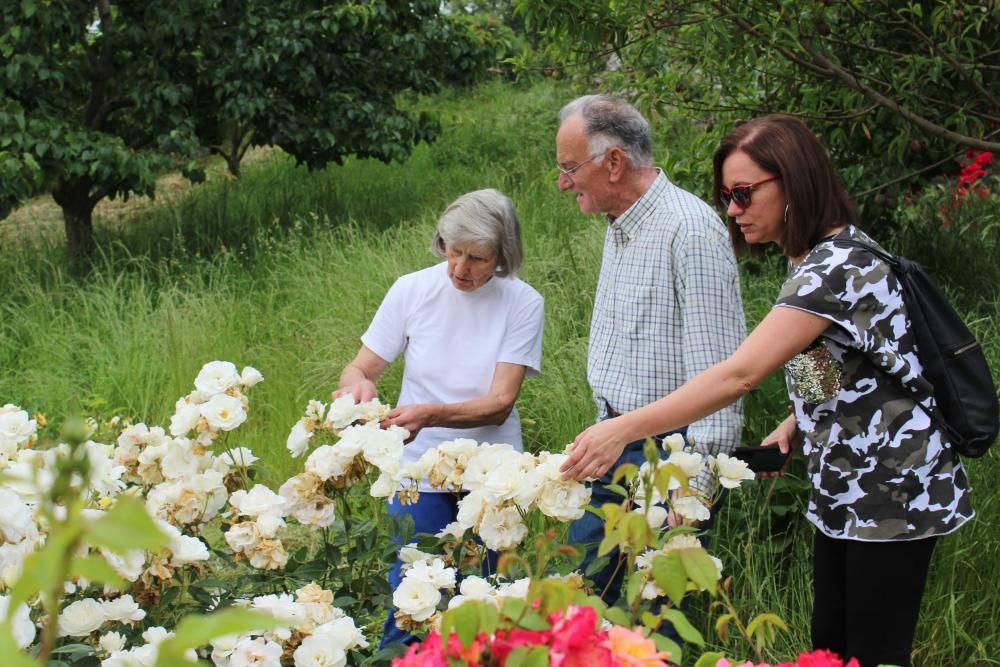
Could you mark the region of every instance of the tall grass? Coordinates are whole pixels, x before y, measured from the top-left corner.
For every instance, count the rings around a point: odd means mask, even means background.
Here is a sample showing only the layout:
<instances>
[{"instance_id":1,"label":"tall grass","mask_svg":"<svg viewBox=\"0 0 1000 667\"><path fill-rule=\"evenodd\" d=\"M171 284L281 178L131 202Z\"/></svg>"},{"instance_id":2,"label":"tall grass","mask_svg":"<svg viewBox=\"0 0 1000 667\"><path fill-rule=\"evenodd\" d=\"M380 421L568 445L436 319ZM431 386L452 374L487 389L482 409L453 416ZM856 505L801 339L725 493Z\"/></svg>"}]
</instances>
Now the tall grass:
<instances>
[{"instance_id":1,"label":"tall grass","mask_svg":"<svg viewBox=\"0 0 1000 667\"><path fill-rule=\"evenodd\" d=\"M89 278L80 284L67 278L56 246L27 244L0 249L0 403L13 402L56 419L77 409L100 416L124 415L164 425L203 363L219 358L258 367L267 379L250 393L250 420L240 430L240 441L262 458L268 483L279 483L296 468L283 450L286 435L310 398L327 398L389 285L398 276L438 261L426 250L437 214L461 192L493 186L513 197L522 223L527 254L522 274L547 300L542 375L525 383L519 402L529 449L560 449L593 420L594 411L585 377L587 334L605 227L599 218L581 216L572 198L558 196L553 161L556 111L576 93L553 83L521 88L492 83L472 92L411 101L415 108L438 111L444 128L436 144L417 147L408 163L391 165L349 160L342 166L309 173L278 152L248 165L240 182L221 180L198 187L187 198L158 205L126 226L98 225L103 254ZM803 520L803 471L799 468L777 483L759 482L728 497L712 541L733 580L731 594L745 614L773 610L789 623L790 633L780 637L771 658L784 660L808 645L811 527ZM940 541L918 633L916 664L931 667L998 663L1000 598L991 580L999 576L997 502L1000 468L992 456L969 464L979 516L971 525ZM998 371L1000 363L996 262L968 255L980 251L947 235L908 232L892 239L896 249L926 261L929 255L968 309L979 314L974 325ZM677 182L705 196L712 135L681 116L658 121L661 161ZM743 297L750 326L769 310L784 275L783 261L774 256L743 263ZM756 443L781 419L787 398L781 378L776 375L748 396L745 442ZM402 369L395 363L380 384L385 400L395 401ZM707 636L713 636L710 616L694 608Z\"/></svg>"}]
</instances>

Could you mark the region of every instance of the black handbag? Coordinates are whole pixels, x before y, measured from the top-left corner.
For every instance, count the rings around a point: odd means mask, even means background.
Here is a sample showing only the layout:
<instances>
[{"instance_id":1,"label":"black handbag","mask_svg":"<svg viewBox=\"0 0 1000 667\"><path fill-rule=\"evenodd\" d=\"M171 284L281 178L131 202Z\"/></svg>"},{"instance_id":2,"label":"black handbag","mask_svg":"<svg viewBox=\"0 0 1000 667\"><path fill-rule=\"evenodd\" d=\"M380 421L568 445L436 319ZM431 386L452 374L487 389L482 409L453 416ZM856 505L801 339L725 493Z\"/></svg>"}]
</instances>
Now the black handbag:
<instances>
[{"instance_id":1,"label":"black handbag","mask_svg":"<svg viewBox=\"0 0 1000 667\"><path fill-rule=\"evenodd\" d=\"M889 265L901 286L924 377L932 386L937 409L929 415L937 427L946 433L958 452L965 457L981 457L995 443L1000 426L1000 405L987 361L978 342L935 282L919 264L904 257L893 255L863 242L851 239L834 239L834 245L846 245L863 248Z\"/></svg>"}]
</instances>

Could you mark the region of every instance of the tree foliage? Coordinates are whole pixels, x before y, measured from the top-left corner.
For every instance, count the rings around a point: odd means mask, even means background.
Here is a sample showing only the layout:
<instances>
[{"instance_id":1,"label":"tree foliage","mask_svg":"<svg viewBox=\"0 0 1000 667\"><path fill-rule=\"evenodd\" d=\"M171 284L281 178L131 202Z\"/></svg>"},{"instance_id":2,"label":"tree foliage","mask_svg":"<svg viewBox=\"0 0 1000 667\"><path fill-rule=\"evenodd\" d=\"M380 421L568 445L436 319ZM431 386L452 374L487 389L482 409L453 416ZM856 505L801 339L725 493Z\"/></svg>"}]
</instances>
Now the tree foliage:
<instances>
[{"instance_id":1,"label":"tree foliage","mask_svg":"<svg viewBox=\"0 0 1000 667\"><path fill-rule=\"evenodd\" d=\"M913 179L933 175L969 147L989 151L1000 150L1000 16L997 1L921 0L902 2L895 0L719 0L708 2L625 0L615 1L519 0L519 10L551 39L552 49L544 57L578 66L602 67L612 53L623 63L619 71L607 75L607 86L636 91L638 103L649 108L679 107L712 124L769 113L786 112L801 115L822 136L841 166L850 185L863 195L896 187Z\"/></svg>"},{"instance_id":2,"label":"tree foliage","mask_svg":"<svg viewBox=\"0 0 1000 667\"><path fill-rule=\"evenodd\" d=\"M354 155L387 161L405 159L415 142L433 140L438 127L432 117L408 113L395 103L400 91L433 92L446 82L464 82L474 78L491 58L502 35L477 31L440 14L435 0L384 0L321 2L317 0L180 0L169 3L103 0L17 0L0 5L0 197L0 216L31 192L49 191L63 210L70 258L86 256L93 246L91 215L95 204L105 197L154 194L156 171L179 165L192 181L203 177L196 159L204 146L224 155L234 173L248 146L273 143L313 168Z\"/></svg>"}]
</instances>

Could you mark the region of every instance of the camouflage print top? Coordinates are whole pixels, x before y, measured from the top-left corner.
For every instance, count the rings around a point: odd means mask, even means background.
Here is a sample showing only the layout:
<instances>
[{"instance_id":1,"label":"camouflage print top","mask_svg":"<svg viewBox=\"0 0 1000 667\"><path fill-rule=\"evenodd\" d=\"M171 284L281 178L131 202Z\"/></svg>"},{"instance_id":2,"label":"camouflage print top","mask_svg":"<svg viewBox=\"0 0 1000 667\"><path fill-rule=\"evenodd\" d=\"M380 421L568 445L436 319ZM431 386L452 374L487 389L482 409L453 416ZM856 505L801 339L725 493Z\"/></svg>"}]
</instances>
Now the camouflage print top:
<instances>
[{"instance_id":1,"label":"camouflage print top","mask_svg":"<svg viewBox=\"0 0 1000 667\"><path fill-rule=\"evenodd\" d=\"M887 265L862 248L835 246L836 239L819 243L791 273L777 298L777 306L798 308L829 320L831 325L812 346L785 364L785 377L797 422L804 436L804 451L813 488L807 516L827 536L868 541L908 540L949 533L973 516L967 475L946 437L933 426L921 405L933 401L929 385L923 378L899 285ZM872 241L852 226L837 237Z\"/></svg>"}]
</instances>

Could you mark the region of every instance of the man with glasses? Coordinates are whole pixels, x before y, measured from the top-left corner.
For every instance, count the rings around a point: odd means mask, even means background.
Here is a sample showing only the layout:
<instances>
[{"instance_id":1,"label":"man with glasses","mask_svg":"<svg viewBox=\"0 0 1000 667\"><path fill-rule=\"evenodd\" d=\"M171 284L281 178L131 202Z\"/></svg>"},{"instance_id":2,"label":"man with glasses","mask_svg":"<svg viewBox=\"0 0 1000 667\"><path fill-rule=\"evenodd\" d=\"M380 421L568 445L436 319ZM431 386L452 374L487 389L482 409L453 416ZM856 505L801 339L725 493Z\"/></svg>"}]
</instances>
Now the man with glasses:
<instances>
[{"instance_id":1,"label":"man with glasses","mask_svg":"<svg viewBox=\"0 0 1000 667\"><path fill-rule=\"evenodd\" d=\"M581 212L605 214L608 225L591 323L587 373L600 419L608 419L658 400L700 372L732 355L746 334L736 263L725 226L709 205L671 182L653 163L652 137L648 121L628 103L613 97L588 94L563 107L556 142L560 190L574 192ZM591 504L620 503L621 497L606 488L615 469L623 463L643 463L643 441L634 442L617 451L600 451L571 457L563 470L566 479L595 478ZM690 447L704 455L730 452L738 444L742 423L742 406L738 403L680 431ZM603 523L589 512L570 526L570 541L586 549L584 569L597 557L597 548L603 537ZM620 596L622 574L615 551L609 564L592 576L596 591L610 605ZM714 491L708 477L691 481L692 489L709 499Z\"/></svg>"}]
</instances>

